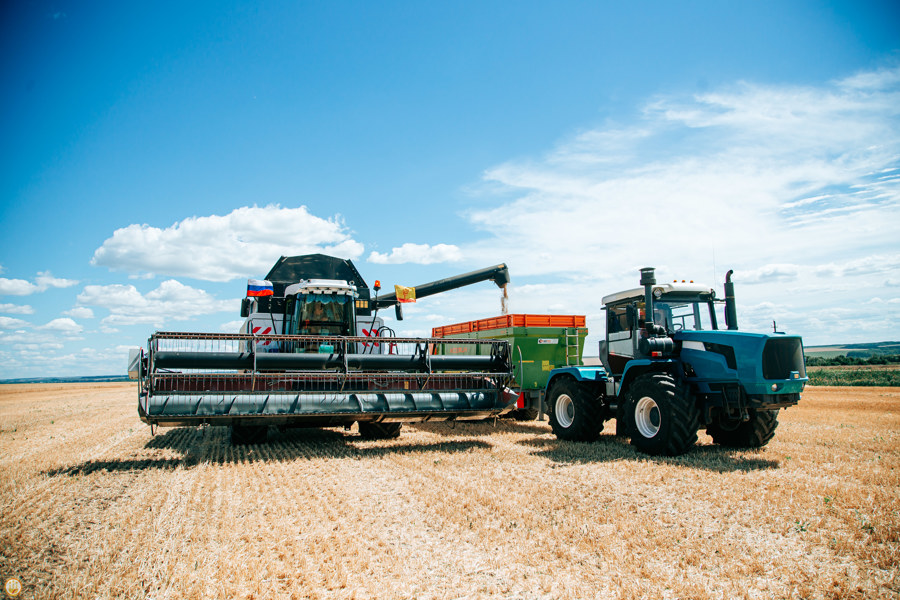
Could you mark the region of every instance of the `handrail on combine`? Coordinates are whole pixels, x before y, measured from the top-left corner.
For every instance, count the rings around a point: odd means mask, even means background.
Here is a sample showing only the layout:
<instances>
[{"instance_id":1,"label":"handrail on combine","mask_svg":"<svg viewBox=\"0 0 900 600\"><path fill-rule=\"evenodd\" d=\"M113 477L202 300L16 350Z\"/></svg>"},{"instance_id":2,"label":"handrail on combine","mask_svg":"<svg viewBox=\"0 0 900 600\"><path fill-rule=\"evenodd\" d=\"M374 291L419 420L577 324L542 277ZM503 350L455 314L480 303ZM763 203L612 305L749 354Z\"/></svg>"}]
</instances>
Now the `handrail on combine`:
<instances>
[{"instance_id":1,"label":"handrail on combine","mask_svg":"<svg viewBox=\"0 0 900 600\"><path fill-rule=\"evenodd\" d=\"M150 337L149 371L154 372L164 369L199 370L234 370L249 371L253 377L261 371L308 371L335 370L347 373L363 371L433 372L460 371L495 373L508 371L510 359L507 342L495 340L451 340L435 338L392 338L392 343L401 347L406 344L412 352L392 354L371 354L358 351L367 341L367 337L287 335L220 334L169 332L157 332ZM278 351L260 350L269 341ZM452 346L453 354L435 351Z\"/></svg>"}]
</instances>

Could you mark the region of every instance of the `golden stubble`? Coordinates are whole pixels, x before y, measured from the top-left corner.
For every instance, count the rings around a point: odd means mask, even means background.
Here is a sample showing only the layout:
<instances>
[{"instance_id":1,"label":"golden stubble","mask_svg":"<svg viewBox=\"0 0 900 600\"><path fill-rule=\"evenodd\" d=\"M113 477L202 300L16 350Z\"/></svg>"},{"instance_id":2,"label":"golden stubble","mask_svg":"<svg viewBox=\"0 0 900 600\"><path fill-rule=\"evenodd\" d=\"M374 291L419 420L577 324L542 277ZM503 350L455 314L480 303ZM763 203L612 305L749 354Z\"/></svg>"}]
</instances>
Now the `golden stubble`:
<instances>
[{"instance_id":1,"label":"golden stubble","mask_svg":"<svg viewBox=\"0 0 900 600\"><path fill-rule=\"evenodd\" d=\"M546 423L405 424L399 440L362 441L355 432L338 429L271 431L268 444L232 448L224 428L172 428L153 435L136 417L136 387L128 384L0 385L0 577L18 576L29 598L898 598L900 590L900 392L897 388L808 388L799 406L783 412L774 440L761 452L718 449L702 432L698 447L680 458L647 458L613 435L613 421L595 444L556 441Z\"/></svg>"}]
</instances>

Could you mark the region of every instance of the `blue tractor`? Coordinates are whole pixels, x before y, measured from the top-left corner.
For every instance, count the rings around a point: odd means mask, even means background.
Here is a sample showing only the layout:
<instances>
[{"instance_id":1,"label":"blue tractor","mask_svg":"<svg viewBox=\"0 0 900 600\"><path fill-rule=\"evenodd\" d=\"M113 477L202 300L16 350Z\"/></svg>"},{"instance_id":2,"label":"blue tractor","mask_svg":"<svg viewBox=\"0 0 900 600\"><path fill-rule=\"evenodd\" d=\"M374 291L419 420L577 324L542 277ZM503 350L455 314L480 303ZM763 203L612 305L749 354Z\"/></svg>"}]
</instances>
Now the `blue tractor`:
<instances>
[{"instance_id":1,"label":"blue tractor","mask_svg":"<svg viewBox=\"0 0 900 600\"><path fill-rule=\"evenodd\" d=\"M715 443L734 448L757 448L765 445L773 438L779 409L796 405L807 380L801 337L775 332L771 334L750 333L738 330L731 270L726 276L724 301L717 299L713 288L691 283L657 283L653 267L641 269L641 287L603 297L607 320L606 340L600 343L601 366L573 366L552 370L545 391L546 412L556 437L566 440L591 441L597 439L605 421L616 418L616 435L628 436L639 451L653 455L679 456L696 444L698 430L704 427ZM720 330L715 309L724 304L725 329Z\"/></svg>"}]
</instances>

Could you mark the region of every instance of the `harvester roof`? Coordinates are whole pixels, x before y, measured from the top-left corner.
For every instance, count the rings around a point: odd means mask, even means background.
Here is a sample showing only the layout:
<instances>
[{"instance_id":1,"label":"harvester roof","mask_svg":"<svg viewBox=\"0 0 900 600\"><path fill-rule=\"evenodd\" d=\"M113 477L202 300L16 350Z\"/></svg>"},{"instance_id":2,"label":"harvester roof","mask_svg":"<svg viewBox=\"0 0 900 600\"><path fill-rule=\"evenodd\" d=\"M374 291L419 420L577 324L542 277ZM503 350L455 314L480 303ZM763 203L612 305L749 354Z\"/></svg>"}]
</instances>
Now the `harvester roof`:
<instances>
[{"instance_id":1,"label":"harvester roof","mask_svg":"<svg viewBox=\"0 0 900 600\"><path fill-rule=\"evenodd\" d=\"M343 280L321 279L313 279L308 281L302 281L287 287L284 292L286 297L291 295L306 294L346 295L354 297L358 296L357 289L355 285L350 284Z\"/></svg>"},{"instance_id":2,"label":"harvester roof","mask_svg":"<svg viewBox=\"0 0 900 600\"><path fill-rule=\"evenodd\" d=\"M346 281L360 290L365 289L368 298L368 287L363 278L351 261L321 254L312 254L299 256L287 257L282 256L271 269L265 279L272 282L275 288L274 292L276 296L284 296L286 286L298 283L302 280L322 279Z\"/></svg>"}]
</instances>

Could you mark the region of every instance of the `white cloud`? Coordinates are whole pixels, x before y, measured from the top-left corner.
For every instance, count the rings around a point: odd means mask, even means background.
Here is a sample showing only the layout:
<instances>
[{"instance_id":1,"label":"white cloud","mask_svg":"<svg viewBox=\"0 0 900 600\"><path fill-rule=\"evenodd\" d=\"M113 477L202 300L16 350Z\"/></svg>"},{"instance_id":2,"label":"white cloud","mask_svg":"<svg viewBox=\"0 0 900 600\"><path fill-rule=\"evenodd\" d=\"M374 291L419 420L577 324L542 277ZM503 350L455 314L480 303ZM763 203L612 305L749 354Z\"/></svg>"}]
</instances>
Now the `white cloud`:
<instances>
[{"instance_id":1,"label":"white cloud","mask_svg":"<svg viewBox=\"0 0 900 600\"><path fill-rule=\"evenodd\" d=\"M394 247L389 254L373 252L368 256L368 261L377 264L401 264L405 263L424 264L431 264L458 261L462 259L462 254L458 246L446 244L438 244L433 246L425 244L406 243L399 247Z\"/></svg>"},{"instance_id":2,"label":"white cloud","mask_svg":"<svg viewBox=\"0 0 900 600\"><path fill-rule=\"evenodd\" d=\"M0 303L0 312L8 314L34 314L34 309L29 305L18 305L6 303Z\"/></svg>"},{"instance_id":3,"label":"white cloud","mask_svg":"<svg viewBox=\"0 0 900 600\"><path fill-rule=\"evenodd\" d=\"M108 309L110 314L101 321L103 325L110 327L139 324L151 324L159 328L167 321L187 321L202 315L220 312L238 312L238 300L218 300L204 290L190 287L175 280L166 280L154 290L142 295L133 285L89 285L77 296L78 304Z\"/></svg>"},{"instance_id":4,"label":"white cloud","mask_svg":"<svg viewBox=\"0 0 900 600\"><path fill-rule=\"evenodd\" d=\"M874 255L847 261L833 262L816 267L816 273L823 276L838 277L885 273L900 271L900 254L892 255Z\"/></svg>"},{"instance_id":5,"label":"white cloud","mask_svg":"<svg viewBox=\"0 0 900 600\"><path fill-rule=\"evenodd\" d=\"M94 312L89 308L80 306L76 306L69 310L64 312L65 315L76 318L94 318Z\"/></svg>"},{"instance_id":6,"label":"white cloud","mask_svg":"<svg viewBox=\"0 0 900 600\"><path fill-rule=\"evenodd\" d=\"M29 295L37 291L37 286L25 280L17 279L0 278L0 295L18 295L20 296Z\"/></svg>"},{"instance_id":7,"label":"white cloud","mask_svg":"<svg viewBox=\"0 0 900 600\"><path fill-rule=\"evenodd\" d=\"M239 331L242 326L244 322L243 320L234 320L221 324L218 329L223 332L230 333L235 333Z\"/></svg>"},{"instance_id":8,"label":"white cloud","mask_svg":"<svg viewBox=\"0 0 900 600\"><path fill-rule=\"evenodd\" d=\"M211 281L224 281L267 272L276 258L283 255L296 255L320 252L345 258L357 258L363 253L363 245L351 238L340 218L323 219L310 214L305 206L289 208L272 205L264 207L241 207L224 216L215 215L187 218L165 229L144 225L133 224L117 230L94 253L91 264L131 272L136 275L149 274L190 277Z\"/></svg>"},{"instance_id":9,"label":"white cloud","mask_svg":"<svg viewBox=\"0 0 900 600\"><path fill-rule=\"evenodd\" d=\"M76 280L72 280L53 277L49 271L38 272L34 283L20 279L14 279L0 278L0 295L17 295L22 296L45 291L50 288L63 288L72 286L78 283Z\"/></svg>"},{"instance_id":10,"label":"white cloud","mask_svg":"<svg viewBox=\"0 0 900 600\"><path fill-rule=\"evenodd\" d=\"M77 323L73 319L66 317L55 319L41 326L36 327L36 329L57 332L70 335L76 335L82 332L83 327Z\"/></svg>"},{"instance_id":11,"label":"white cloud","mask_svg":"<svg viewBox=\"0 0 900 600\"><path fill-rule=\"evenodd\" d=\"M800 272L801 267L793 264L771 264L760 267L756 269L739 271L734 274L734 279L735 283L748 284L784 282L795 280Z\"/></svg>"},{"instance_id":12,"label":"white cloud","mask_svg":"<svg viewBox=\"0 0 900 600\"><path fill-rule=\"evenodd\" d=\"M45 291L51 287L56 288L64 288L76 285L79 281L75 280L53 277L50 271L38 272L35 279L38 291Z\"/></svg>"},{"instance_id":13,"label":"white cloud","mask_svg":"<svg viewBox=\"0 0 900 600\"><path fill-rule=\"evenodd\" d=\"M20 319L2 316L0 316L0 329L15 329L30 326L30 323Z\"/></svg>"},{"instance_id":14,"label":"white cloud","mask_svg":"<svg viewBox=\"0 0 900 600\"><path fill-rule=\"evenodd\" d=\"M8 333L0 332L0 344L7 344L12 345L16 348L61 348L63 345L58 333L37 331L27 331L21 329ZM75 339L75 336L67 336L65 341ZM25 324L30 327L32 324Z\"/></svg>"},{"instance_id":15,"label":"white cloud","mask_svg":"<svg viewBox=\"0 0 900 600\"><path fill-rule=\"evenodd\" d=\"M784 264L784 250L813 250L812 255L848 254L865 245L889 247L896 233L884 224L900 222L900 182L881 176L900 161L900 91L890 88L863 94L837 83L823 89L741 85L732 90L688 98L659 98L649 105L639 123L589 131L561 144L542 161L511 162L489 169L484 176L488 182L519 194L515 199L469 212L470 222L491 233L487 240L462 249L467 256L488 249L505 250L519 274L594 273L617 267L626 255L630 264L656 262L663 253L670 264L712 266L714 251L736 268L755 269L761 264ZM744 265L740 257L752 257L752 263Z\"/></svg>"},{"instance_id":16,"label":"white cloud","mask_svg":"<svg viewBox=\"0 0 900 600\"><path fill-rule=\"evenodd\" d=\"M637 286L638 267L657 266L659 280L688 278L720 287L726 269L734 269L736 283L757 285L740 287L741 299L751 302L795 300L799 308L787 317L800 326L814 326L803 312L824 310L820 303L852 304L869 298L871 285L881 288L900 277L896 235L900 214L900 68L867 73L816 87L741 84L691 97L659 96L649 103L633 123L611 123L563 141L542 158L512 161L485 170L480 206L465 215L471 224L487 233L483 240L460 247L464 256L496 255L509 265L513 278L525 276L580 284L578 311L598 315L601 295ZM814 328L818 336L844 328L824 320ZM833 293L814 293L827 285Z\"/></svg>"}]
</instances>

